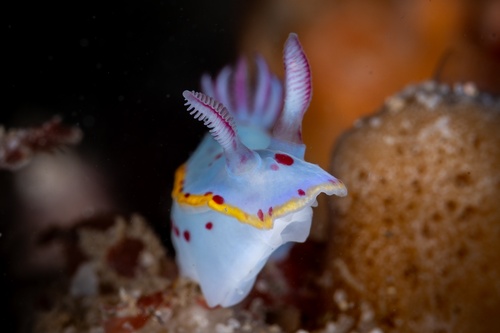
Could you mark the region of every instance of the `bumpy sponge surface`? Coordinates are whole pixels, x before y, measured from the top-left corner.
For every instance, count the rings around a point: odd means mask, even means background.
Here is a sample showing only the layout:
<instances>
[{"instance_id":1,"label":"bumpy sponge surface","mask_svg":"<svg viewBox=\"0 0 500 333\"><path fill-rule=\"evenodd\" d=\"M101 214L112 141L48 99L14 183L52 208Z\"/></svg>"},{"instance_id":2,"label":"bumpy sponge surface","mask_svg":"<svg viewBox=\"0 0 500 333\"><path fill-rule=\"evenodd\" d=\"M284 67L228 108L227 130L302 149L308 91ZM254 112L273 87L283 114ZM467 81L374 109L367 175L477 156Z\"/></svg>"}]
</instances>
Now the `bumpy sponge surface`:
<instances>
[{"instance_id":1,"label":"bumpy sponge surface","mask_svg":"<svg viewBox=\"0 0 500 333\"><path fill-rule=\"evenodd\" d=\"M358 121L353 128L342 137L334 152L331 171L345 182L351 193L345 198L335 198L332 202L336 214L329 252L328 272L334 277L334 288L348 290L349 298L357 302L370 304L379 325L386 331L419 332L500 332L500 201L500 100L481 93L471 84L448 87L431 81L408 88L388 99L380 112Z\"/></svg>"}]
</instances>

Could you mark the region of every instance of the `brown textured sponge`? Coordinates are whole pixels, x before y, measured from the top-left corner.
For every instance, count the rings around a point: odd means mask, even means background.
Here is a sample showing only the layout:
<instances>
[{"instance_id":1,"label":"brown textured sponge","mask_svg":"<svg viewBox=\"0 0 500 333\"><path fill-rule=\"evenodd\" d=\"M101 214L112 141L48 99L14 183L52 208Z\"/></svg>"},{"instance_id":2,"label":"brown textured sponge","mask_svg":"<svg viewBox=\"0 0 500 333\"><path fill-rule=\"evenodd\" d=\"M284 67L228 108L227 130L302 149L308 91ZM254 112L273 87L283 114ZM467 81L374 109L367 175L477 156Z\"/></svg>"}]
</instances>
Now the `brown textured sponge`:
<instances>
[{"instance_id":1,"label":"brown textured sponge","mask_svg":"<svg viewBox=\"0 0 500 333\"><path fill-rule=\"evenodd\" d=\"M409 88L388 99L380 112L357 122L354 127L341 138L334 152L331 172L345 182L349 192L348 197L331 201L336 217L332 233L326 274L332 277L334 282L327 295L332 308L363 317L362 308L370 308L371 321L385 332L500 332L500 101L481 93L471 84L448 86L426 82ZM348 302L342 307L332 302L340 292Z\"/></svg>"}]
</instances>

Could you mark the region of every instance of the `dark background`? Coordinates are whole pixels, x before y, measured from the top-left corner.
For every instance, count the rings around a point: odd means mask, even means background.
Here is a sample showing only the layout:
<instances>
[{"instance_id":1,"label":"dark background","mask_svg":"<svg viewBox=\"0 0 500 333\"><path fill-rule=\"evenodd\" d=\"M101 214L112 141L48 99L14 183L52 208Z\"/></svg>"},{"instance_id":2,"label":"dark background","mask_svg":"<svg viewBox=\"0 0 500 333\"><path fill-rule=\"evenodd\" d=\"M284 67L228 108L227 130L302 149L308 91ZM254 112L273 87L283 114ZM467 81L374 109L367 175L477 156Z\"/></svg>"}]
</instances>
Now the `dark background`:
<instances>
[{"instance_id":1,"label":"dark background","mask_svg":"<svg viewBox=\"0 0 500 333\"><path fill-rule=\"evenodd\" d=\"M4 36L2 48L3 62L2 77L7 86L0 111L0 124L7 128L39 125L54 115L61 115L65 124L79 126L85 136L77 151L103 171L106 178L106 191L112 195L117 212L124 214L137 212L146 217L163 237L163 242L168 243L168 220L173 172L197 145L205 130L201 124L190 119L183 105L182 90L199 88L199 77L205 72L214 74L225 64L233 61L237 55L238 34L242 27L243 17L249 6L246 1L217 0L213 1L128 1L10 2L4 13L6 19L3 23ZM15 330L16 321L23 318L12 305L15 290L22 287L9 273L9 263L16 258L2 252L1 280L3 305L7 307L2 316L1 332ZM12 181L12 172L0 171L0 232L4 235L16 223L18 204Z\"/></svg>"},{"instance_id":2,"label":"dark background","mask_svg":"<svg viewBox=\"0 0 500 333\"><path fill-rule=\"evenodd\" d=\"M185 159L199 140L203 129L184 112L182 90L197 89L200 76L205 71L213 73L236 57L236 42L243 5L223 0L206 2L192 1L123 1L114 3L85 1L52 4L16 2L17 7L11 9L7 23L7 41L2 53L8 57L3 64L6 71L7 95L0 114L0 123L8 128L38 125L55 114L62 115L65 123L79 126L85 134L81 150L91 149L112 171L117 180L113 182L118 188L114 191L119 202L129 209L153 216L161 204L158 199L168 185L174 168Z\"/></svg>"}]
</instances>

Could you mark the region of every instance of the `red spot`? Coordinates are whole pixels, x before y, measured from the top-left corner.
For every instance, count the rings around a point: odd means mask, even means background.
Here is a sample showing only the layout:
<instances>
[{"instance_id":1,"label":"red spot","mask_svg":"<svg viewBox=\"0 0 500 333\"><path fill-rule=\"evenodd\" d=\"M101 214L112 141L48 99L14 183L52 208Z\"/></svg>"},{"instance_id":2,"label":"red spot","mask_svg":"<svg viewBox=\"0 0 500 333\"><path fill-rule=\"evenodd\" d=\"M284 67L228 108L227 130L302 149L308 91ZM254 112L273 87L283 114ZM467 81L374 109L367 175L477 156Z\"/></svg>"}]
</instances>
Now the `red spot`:
<instances>
[{"instance_id":1,"label":"red spot","mask_svg":"<svg viewBox=\"0 0 500 333\"><path fill-rule=\"evenodd\" d=\"M211 230L213 227L213 223L211 222L207 222L205 226L205 227L207 230Z\"/></svg>"},{"instance_id":2,"label":"red spot","mask_svg":"<svg viewBox=\"0 0 500 333\"><path fill-rule=\"evenodd\" d=\"M190 235L189 231L185 230L187 231L184 231L183 235L185 240L188 242L190 241Z\"/></svg>"},{"instance_id":3,"label":"red spot","mask_svg":"<svg viewBox=\"0 0 500 333\"><path fill-rule=\"evenodd\" d=\"M136 268L138 265L139 260L139 256L142 251L144 247L144 244L140 239L128 238L124 238L109 249L106 257L108 266L114 270L118 274L125 277L131 278L135 276Z\"/></svg>"},{"instance_id":4,"label":"red spot","mask_svg":"<svg viewBox=\"0 0 500 333\"><path fill-rule=\"evenodd\" d=\"M190 195L190 193L185 193L184 196L186 198L188 198Z\"/></svg>"},{"instance_id":5,"label":"red spot","mask_svg":"<svg viewBox=\"0 0 500 333\"><path fill-rule=\"evenodd\" d=\"M216 160L222 157L222 155L224 154L220 153L215 156L215 160Z\"/></svg>"},{"instance_id":6,"label":"red spot","mask_svg":"<svg viewBox=\"0 0 500 333\"><path fill-rule=\"evenodd\" d=\"M271 164L270 169L275 171L279 169L279 166L276 164Z\"/></svg>"},{"instance_id":7,"label":"red spot","mask_svg":"<svg viewBox=\"0 0 500 333\"><path fill-rule=\"evenodd\" d=\"M240 163L242 163L242 164L246 162L248 159L249 158L245 155L242 155L240 158Z\"/></svg>"},{"instance_id":8,"label":"red spot","mask_svg":"<svg viewBox=\"0 0 500 333\"><path fill-rule=\"evenodd\" d=\"M140 308L152 307L155 308L160 305L163 301L163 293L160 291L155 293L147 295L142 296L138 299L136 305Z\"/></svg>"},{"instance_id":9,"label":"red spot","mask_svg":"<svg viewBox=\"0 0 500 333\"><path fill-rule=\"evenodd\" d=\"M215 203L220 205L224 203L224 198L218 195L214 195L212 199Z\"/></svg>"},{"instance_id":10,"label":"red spot","mask_svg":"<svg viewBox=\"0 0 500 333\"><path fill-rule=\"evenodd\" d=\"M299 196L304 196L305 194L304 190L300 189L298 191Z\"/></svg>"},{"instance_id":11,"label":"red spot","mask_svg":"<svg viewBox=\"0 0 500 333\"><path fill-rule=\"evenodd\" d=\"M212 194L212 192L207 192L203 195L206 196L208 196Z\"/></svg>"},{"instance_id":12,"label":"red spot","mask_svg":"<svg viewBox=\"0 0 500 333\"><path fill-rule=\"evenodd\" d=\"M200 295L195 300L197 304L206 310L212 310L213 308L209 306L208 305L204 297Z\"/></svg>"},{"instance_id":13,"label":"red spot","mask_svg":"<svg viewBox=\"0 0 500 333\"><path fill-rule=\"evenodd\" d=\"M257 214L260 220L263 221L264 219L264 215L261 209L260 208Z\"/></svg>"},{"instance_id":14,"label":"red spot","mask_svg":"<svg viewBox=\"0 0 500 333\"><path fill-rule=\"evenodd\" d=\"M284 165L288 165L288 166L293 164L294 162L293 158L288 155L284 154L280 154L278 153L274 155L277 162Z\"/></svg>"},{"instance_id":15,"label":"red spot","mask_svg":"<svg viewBox=\"0 0 500 333\"><path fill-rule=\"evenodd\" d=\"M173 220L171 220L171 228L173 231L175 235L175 236L179 237L180 233L178 228L175 224Z\"/></svg>"},{"instance_id":16,"label":"red spot","mask_svg":"<svg viewBox=\"0 0 500 333\"><path fill-rule=\"evenodd\" d=\"M273 208L271 207L269 207L268 214L270 216L272 216L273 212Z\"/></svg>"}]
</instances>

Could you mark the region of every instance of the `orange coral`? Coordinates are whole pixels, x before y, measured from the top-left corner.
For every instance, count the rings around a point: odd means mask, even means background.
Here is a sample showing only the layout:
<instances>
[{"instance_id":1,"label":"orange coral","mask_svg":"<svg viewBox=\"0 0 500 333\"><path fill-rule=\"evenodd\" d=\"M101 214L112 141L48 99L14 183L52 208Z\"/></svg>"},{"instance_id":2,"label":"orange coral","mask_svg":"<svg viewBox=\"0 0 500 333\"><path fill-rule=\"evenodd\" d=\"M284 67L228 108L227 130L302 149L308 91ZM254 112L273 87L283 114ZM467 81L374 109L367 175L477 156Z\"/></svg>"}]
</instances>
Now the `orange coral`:
<instances>
[{"instance_id":1,"label":"orange coral","mask_svg":"<svg viewBox=\"0 0 500 333\"><path fill-rule=\"evenodd\" d=\"M279 69L279 48L274 47L284 40L289 31L298 32L311 64L313 75L313 100L304 122L304 139L308 147L308 158L324 167L328 165L328 158L334 141L342 131L351 126L354 120L375 110L387 97L407 84L429 78L441 71L441 79L450 82L457 80L474 80L480 88L492 91L500 91L500 62L498 57L500 46L500 28L496 21L495 1L486 0L472 3L467 1L421 1L415 0L403 2L359 0L355 1L327 1L319 0L308 2L276 0L262 3L249 17L242 48L250 52L259 51L275 61L274 69Z\"/></svg>"}]
</instances>

